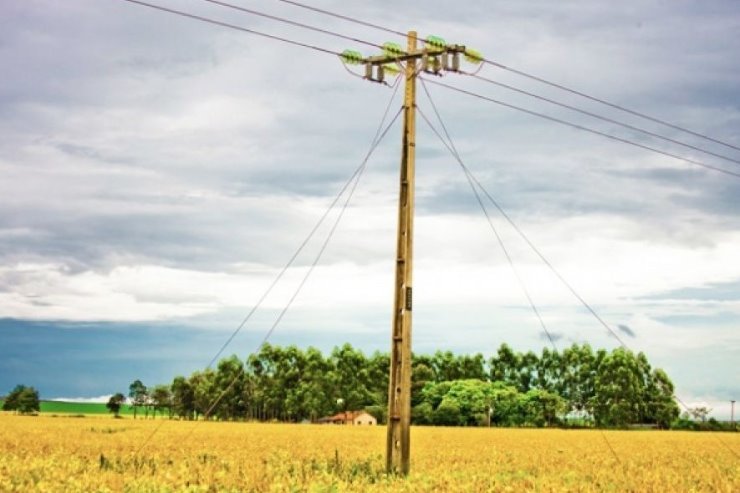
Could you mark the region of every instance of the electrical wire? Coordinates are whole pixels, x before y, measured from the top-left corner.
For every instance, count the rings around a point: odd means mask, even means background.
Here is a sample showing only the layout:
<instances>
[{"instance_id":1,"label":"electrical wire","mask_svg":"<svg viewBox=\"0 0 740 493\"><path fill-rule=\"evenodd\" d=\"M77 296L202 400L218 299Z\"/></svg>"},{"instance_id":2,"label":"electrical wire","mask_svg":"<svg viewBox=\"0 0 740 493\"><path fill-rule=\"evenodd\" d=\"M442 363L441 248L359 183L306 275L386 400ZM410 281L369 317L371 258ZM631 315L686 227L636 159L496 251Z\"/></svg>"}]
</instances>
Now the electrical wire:
<instances>
[{"instance_id":1,"label":"electrical wire","mask_svg":"<svg viewBox=\"0 0 740 493\"><path fill-rule=\"evenodd\" d=\"M211 368L213 364L221 355L226 348L238 334L259 308L300 254L328 216L331 211L349 186L352 181L361 171L364 165L364 163L357 168L342 188L306 237L296 250L291 257L251 309L207 365L207 368ZM394 84L395 89L391 97L381 120L381 125L386 119L392 103L399 86L397 78ZM373 143L377 141L383 126L379 126L373 139Z\"/></svg>"},{"instance_id":2,"label":"electrical wire","mask_svg":"<svg viewBox=\"0 0 740 493\"><path fill-rule=\"evenodd\" d=\"M369 46L382 49L382 45L380 45L357 38L332 31L285 18L247 8L218 0L200 0L202 1L254 15L298 27L346 40L355 42Z\"/></svg>"},{"instance_id":3,"label":"electrical wire","mask_svg":"<svg viewBox=\"0 0 740 493\"><path fill-rule=\"evenodd\" d=\"M736 172L698 161L642 144L630 140L558 118L508 103L470 91L429 79L425 79L430 83L464 94L499 105L570 127L597 135L669 157L699 166L704 168L735 177L740 178L740 172Z\"/></svg>"},{"instance_id":4,"label":"electrical wire","mask_svg":"<svg viewBox=\"0 0 740 493\"><path fill-rule=\"evenodd\" d=\"M523 71L512 68L495 61L484 59L483 62L490 65L530 79L590 100L633 115L668 127L733 149L740 151L740 147L731 144L666 121L625 107L590 95L585 93L531 74Z\"/></svg>"},{"instance_id":5,"label":"electrical wire","mask_svg":"<svg viewBox=\"0 0 740 493\"><path fill-rule=\"evenodd\" d=\"M634 352L622 339L575 290L560 274L529 239L492 196L463 162L448 132L446 132L449 142L447 142L418 107L417 108L421 116L448 150L458 162L468 179L475 183L512 227L551 271L596 319L599 323L607 329L612 336L616 338L622 347L629 351ZM603 438L612 454L618 463L622 464L620 458L602 430L600 430ZM740 457L737 452L717 436L715 436L719 443L727 450L736 457ZM687 412L690 407L676 394L672 395ZM446 128L442 120L440 118L441 127ZM550 342L555 346L554 340L550 337Z\"/></svg>"},{"instance_id":6,"label":"electrical wire","mask_svg":"<svg viewBox=\"0 0 740 493\"><path fill-rule=\"evenodd\" d=\"M403 107L399 109L388 125L381 131L396 92L394 91L368 151L360 165L354 172L339 193L328 210L320 220L316 227L310 233L308 238L312 237L319 225L345 192L352 182L353 183L341 210L323 244L306 274L292 296L258 346L250 355L256 354L267 341L305 284L308 278L318 263L347 208L351 198L372 154L401 114ZM240 371L226 388L208 408L203 419L207 419L221 400L234 386L244 369L242 366ZM162 421L141 444L135 454L137 456L161 428L166 421ZM217 354L221 354L225 348L233 339L256 309L256 304L248 316L231 336ZM195 425L188 434L187 438L191 435L195 428ZM304 248L307 238L298 249ZM260 303L266 298L266 294L262 296ZM267 289L271 290L276 281ZM290 264L295 259L291 258ZM282 277L283 271L278 276Z\"/></svg>"},{"instance_id":7,"label":"electrical wire","mask_svg":"<svg viewBox=\"0 0 740 493\"><path fill-rule=\"evenodd\" d=\"M466 178L477 201L484 214L486 219L516 278L521 289L538 321L554 350L558 351L555 342L530 294L513 261L502 239L497 230L481 197L474 183L468 173L465 173ZM439 123L450 145L450 149L458 159L460 157L456 147L432 97L428 90L424 82L421 78L422 86L431 105ZM417 110L432 131L437 135L440 140L444 140L438 131L426 116L420 107L417 106Z\"/></svg>"},{"instance_id":8,"label":"electrical wire","mask_svg":"<svg viewBox=\"0 0 740 493\"><path fill-rule=\"evenodd\" d=\"M264 345L277 327L299 294L323 255L349 205L369 159L374 151L398 118L404 108L400 108L391 121L373 144L370 150L363 161L359 171L353 179L353 183L349 191L340 211L324 241L309 268L303 278L282 310L255 350L250 355L256 354ZM223 397L231 390L243 372L243 366L241 371L222 392L218 397L209 407L203 417L206 421Z\"/></svg>"},{"instance_id":9,"label":"electrical wire","mask_svg":"<svg viewBox=\"0 0 740 493\"><path fill-rule=\"evenodd\" d=\"M431 80L428 82L456 91L486 100L504 106L582 130L684 161L712 170L733 176L740 177L737 173L663 151L618 137L506 103L445 84ZM634 115L733 149L740 150L738 147L708 136L685 128L592 96L587 94L487 59L483 59L483 63L491 65L591 100ZM224 22L198 15L138 0L122 0L130 3L204 22L248 33L270 39L328 54L341 57L341 53L310 44L297 41ZM382 46L359 39L276 16L244 8L214 0L203 0L210 3L217 4L299 27L367 45L382 48ZM407 37L405 33L343 15L290 0L276 0L281 2L310 10L361 25L381 30L398 36ZM634 127L594 115L589 115L659 138L725 159L736 162L736 160L692 146ZM534 249L534 247L487 192L473 175L469 175L519 233ZM554 269L553 271L558 277L602 324L609 328L592 309L565 281ZM160 428L161 423L143 443L136 453L138 455L143 448ZM561 106L569 107L560 103L532 94L532 96ZM274 330L289 306L283 311L274 325L270 328L270 333ZM736 452L720 440L723 446L734 455L738 457ZM233 339L235 332L220 350L219 355ZM626 346L615 332L609 330L626 349ZM357 170L345 186L344 190L358 173ZM675 396L686 410L688 406ZM570 108L585 114L590 114L574 108ZM353 192L357 184L358 178L352 188ZM609 446L615 456L619 460L610 444ZM489 81L498 85L506 86L497 82ZM391 124L398 118L399 111ZM299 291L306 279L299 285ZM215 359L208 363L211 367ZM345 203L341 216L348 202ZM419 39L423 43L427 42L423 39ZM289 303L295 299L296 293ZM325 249L326 241L321 251ZM520 92L527 92L511 88ZM390 125L382 135L388 131ZM548 264L544 257L540 257Z\"/></svg>"},{"instance_id":10,"label":"electrical wire","mask_svg":"<svg viewBox=\"0 0 740 493\"><path fill-rule=\"evenodd\" d=\"M654 137L678 145L710 155L733 163L740 164L740 160L730 157L699 147L635 126L607 117L570 105L530 92L491 79L483 76L461 71L460 73L491 84L550 103L594 118Z\"/></svg>"},{"instance_id":11,"label":"electrical wire","mask_svg":"<svg viewBox=\"0 0 740 493\"><path fill-rule=\"evenodd\" d=\"M373 28L379 30L392 34L407 37L407 34L399 31L388 28L352 17L324 9L319 8L303 3L291 0L275 0L280 2L333 17L367 27Z\"/></svg>"},{"instance_id":12,"label":"electrical wire","mask_svg":"<svg viewBox=\"0 0 740 493\"><path fill-rule=\"evenodd\" d=\"M244 32L293 45L332 55L341 56L341 53L310 44L293 40L275 35L269 34L243 27L194 14L162 6L149 3L139 0L121 0L123 1L157 10L192 19Z\"/></svg>"},{"instance_id":13,"label":"electrical wire","mask_svg":"<svg viewBox=\"0 0 740 493\"><path fill-rule=\"evenodd\" d=\"M463 166L462 168L465 174L467 180L475 196L508 261L532 309L537 317L555 352L559 352L557 346L553 338L544 323L536 306L533 301L510 256L501 238L493 224L487 209L484 205L476 186L468 169ZM419 113L430 128L445 145L455 158L460 161L461 159L456 147L441 117L431 96L422 81L424 88L429 100L433 107L439 122L447 138L447 142L426 116L421 109L417 106ZM621 466L622 462L603 430L599 429L600 433L613 457Z\"/></svg>"},{"instance_id":14,"label":"electrical wire","mask_svg":"<svg viewBox=\"0 0 740 493\"><path fill-rule=\"evenodd\" d=\"M489 214L475 185L467 172L465 175L473 193L485 217L517 280L531 308L554 350L558 351L553 338L546 326L539 311L536 306L518 271L515 266L511 257ZM437 130L432 124L423 112L417 105L417 110L432 131L441 138Z\"/></svg>"},{"instance_id":15,"label":"electrical wire","mask_svg":"<svg viewBox=\"0 0 740 493\"><path fill-rule=\"evenodd\" d=\"M703 139L736 150L740 151L740 147L669 122L625 107L568 87L518 69L512 68L494 60L483 58L483 63L550 86L627 113ZM332 11L311 6L307 4L292 0L275 0L280 2L326 15L363 26L372 28L402 37L407 38L407 33L386 27ZM418 39L422 43L427 43L426 39Z\"/></svg>"},{"instance_id":16,"label":"electrical wire","mask_svg":"<svg viewBox=\"0 0 740 493\"><path fill-rule=\"evenodd\" d=\"M499 212L519 235L537 255L540 259L579 301L596 319L601 325L607 329L623 348L628 349L621 337L609 326L585 300L555 268L531 241L528 237L517 225L487 190L483 186L480 182L464 163L461 158L446 141L442 138L440 134L437 134L445 146L457 161L461 167Z\"/></svg>"}]
</instances>

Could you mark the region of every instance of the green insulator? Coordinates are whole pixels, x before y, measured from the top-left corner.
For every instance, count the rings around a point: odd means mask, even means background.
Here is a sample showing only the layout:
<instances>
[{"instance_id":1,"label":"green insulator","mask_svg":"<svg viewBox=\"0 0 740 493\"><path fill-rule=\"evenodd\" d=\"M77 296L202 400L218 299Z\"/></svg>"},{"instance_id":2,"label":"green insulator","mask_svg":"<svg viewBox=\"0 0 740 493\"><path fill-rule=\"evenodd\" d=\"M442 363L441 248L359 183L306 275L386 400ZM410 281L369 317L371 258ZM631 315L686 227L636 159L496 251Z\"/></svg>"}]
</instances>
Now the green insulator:
<instances>
[{"instance_id":1,"label":"green insulator","mask_svg":"<svg viewBox=\"0 0 740 493\"><path fill-rule=\"evenodd\" d=\"M396 43L392 42L387 42L382 45L384 54L387 56L397 56L405 53L400 45Z\"/></svg>"},{"instance_id":2,"label":"green insulator","mask_svg":"<svg viewBox=\"0 0 740 493\"><path fill-rule=\"evenodd\" d=\"M467 62L474 64L479 64L483 62L484 58L482 54L478 51L473 49L467 48L465 52L465 58Z\"/></svg>"},{"instance_id":3,"label":"green insulator","mask_svg":"<svg viewBox=\"0 0 740 493\"><path fill-rule=\"evenodd\" d=\"M439 48L443 48L447 46L447 45L446 41L442 38L438 36L435 36L431 35L426 38L426 43L431 46Z\"/></svg>"},{"instance_id":4,"label":"green insulator","mask_svg":"<svg viewBox=\"0 0 740 493\"><path fill-rule=\"evenodd\" d=\"M343 62L347 64L356 65L360 64L363 60L363 56L360 52L353 50L347 49L342 52L340 56Z\"/></svg>"},{"instance_id":5,"label":"green insulator","mask_svg":"<svg viewBox=\"0 0 740 493\"><path fill-rule=\"evenodd\" d=\"M397 65L393 63L388 63L390 64L384 64L383 67L386 74L390 74L395 75L400 73L400 69L399 69L398 65Z\"/></svg>"}]
</instances>

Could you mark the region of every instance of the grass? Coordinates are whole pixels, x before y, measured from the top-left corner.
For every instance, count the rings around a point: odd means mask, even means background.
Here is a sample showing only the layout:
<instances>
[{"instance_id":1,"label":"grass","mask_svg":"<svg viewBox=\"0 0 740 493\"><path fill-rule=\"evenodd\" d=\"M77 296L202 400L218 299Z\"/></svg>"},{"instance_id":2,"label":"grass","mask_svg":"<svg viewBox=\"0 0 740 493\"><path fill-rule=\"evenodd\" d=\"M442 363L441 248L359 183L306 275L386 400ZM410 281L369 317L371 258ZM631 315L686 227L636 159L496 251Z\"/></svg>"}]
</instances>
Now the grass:
<instances>
[{"instance_id":1,"label":"grass","mask_svg":"<svg viewBox=\"0 0 740 493\"><path fill-rule=\"evenodd\" d=\"M104 403L84 403L76 402L50 401L42 400L40 403L40 413L61 414L96 415L108 415L110 412ZM124 404L121 408L120 415L134 415L133 408L129 405ZM144 415L143 409L139 409L137 414ZM4 400L0 400L0 408L4 404Z\"/></svg>"}]
</instances>

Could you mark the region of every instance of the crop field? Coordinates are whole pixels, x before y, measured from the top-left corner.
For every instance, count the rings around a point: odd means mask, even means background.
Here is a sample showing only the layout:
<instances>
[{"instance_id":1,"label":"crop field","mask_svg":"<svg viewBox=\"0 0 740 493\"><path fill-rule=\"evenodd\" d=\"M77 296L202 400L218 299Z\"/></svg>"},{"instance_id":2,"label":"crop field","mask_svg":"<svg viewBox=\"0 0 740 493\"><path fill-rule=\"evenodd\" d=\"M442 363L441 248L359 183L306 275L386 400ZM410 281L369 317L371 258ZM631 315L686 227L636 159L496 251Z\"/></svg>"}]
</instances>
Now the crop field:
<instances>
[{"instance_id":1,"label":"crop field","mask_svg":"<svg viewBox=\"0 0 740 493\"><path fill-rule=\"evenodd\" d=\"M164 421L87 417L17 416L0 412L0 492L88 492L92 491L161 492L241 492L256 491L285 492L399 491L410 492L556 491L673 492L687 491L740 492L740 435L682 432L564 430L412 427L412 474L404 479L384 475L385 427L372 427Z\"/></svg>"}]
</instances>

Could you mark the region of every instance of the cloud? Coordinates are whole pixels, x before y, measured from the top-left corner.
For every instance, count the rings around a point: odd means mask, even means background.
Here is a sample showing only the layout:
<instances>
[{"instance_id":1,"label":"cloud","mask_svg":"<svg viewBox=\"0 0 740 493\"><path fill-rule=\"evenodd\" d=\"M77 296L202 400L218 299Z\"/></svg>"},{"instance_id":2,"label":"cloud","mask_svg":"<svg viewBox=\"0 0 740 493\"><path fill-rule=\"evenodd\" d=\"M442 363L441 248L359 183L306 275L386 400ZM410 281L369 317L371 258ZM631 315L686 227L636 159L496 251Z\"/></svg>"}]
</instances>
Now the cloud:
<instances>
[{"instance_id":1,"label":"cloud","mask_svg":"<svg viewBox=\"0 0 740 493\"><path fill-rule=\"evenodd\" d=\"M543 331L539 333L539 338L546 341L551 341L555 343L556 343L564 338L564 335L561 333L553 332L549 332L549 335L547 332Z\"/></svg>"},{"instance_id":2,"label":"cloud","mask_svg":"<svg viewBox=\"0 0 740 493\"><path fill-rule=\"evenodd\" d=\"M9 4L0 20L0 61L5 69L0 94L0 316L60 323L100 321L156 324L173 321L204 330L231 330L288 260L364 156L392 91L348 76L336 58L114 1L94 10L85 1L67 1L62 9L39 0ZM671 352L698 344L727 353L739 315L740 181L432 86L430 90L466 164L561 274L611 324L641 328L633 345L671 363ZM631 3L517 2L498 6L494 16L487 2L475 1L441 15L436 3L397 2L392 10L374 2L331 2L323 6L396 28L400 18L414 18L421 35L435 34L479 49L489 58L739 145L740 126L737 9L733 2L667 5L658 1ZM415 295L415 345L432 350L443 344L471 352L509 340L526 349L543 344L539 327L459 167L424 124L418 123ZM387 327L394 265L400 129L395 127L374 154L353 199L322 260L284 321L286 334L303 334L306 325L326 342L338 337L358 337L366 344ZM615 344L491 207L491 217L535 303L558 338L609 346ZM736 165L673 146L467 78L449 75L447 83L730 169ZM192 4L193 12L336 49L360 47L211 6ZM263 325L286 303L331 226L325 224L266 306ZM382 43L384 34L286 6L265 4L261 9ZM606 109L488 65L482 75L595 111ZM610 111L608 115L723 154L735 152L671 129ZM431 106L419 90L419 108L432 117ZM680 378L700 389L687 370ZM163 0L162 4L185 9L179 2Z\"/></svg>"},{"instance_id":3,"label":"cloud","mask_svg":"<svg viewBox=\"0 0 740 493\"><path fill-rule=\"evenodd\" d=\"M49 400L54 401L66 402L83 403L107 403L112 396L112 394L108 395L104 395L95 397L61 397L49 399Z\"/></svg>"},{"instance_id":4,"label":"cloud","mask_svg":"<svg viewBox=\"0 0 740 493\"><path fill-rule=\"evenodd\" d=\"M618 324L617 327L619 330L621 332L632 338L635 338L636 336L634 332L629 326L622 324Z\"/></svg>"}]
</instances>

